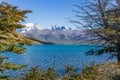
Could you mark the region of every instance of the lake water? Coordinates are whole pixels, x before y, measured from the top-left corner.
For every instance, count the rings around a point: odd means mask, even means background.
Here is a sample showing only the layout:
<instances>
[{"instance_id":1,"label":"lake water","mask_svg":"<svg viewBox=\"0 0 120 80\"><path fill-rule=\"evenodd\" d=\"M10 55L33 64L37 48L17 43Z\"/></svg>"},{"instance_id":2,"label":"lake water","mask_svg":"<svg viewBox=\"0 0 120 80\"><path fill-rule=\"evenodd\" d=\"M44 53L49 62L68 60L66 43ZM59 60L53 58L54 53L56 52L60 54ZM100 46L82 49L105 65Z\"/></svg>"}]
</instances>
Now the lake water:
<instances>
[{"instance_id":1,"label":"lake water","mask_svg":"<svg viewBox=\"0 0 120 80\"><path fill-rule=\"evenodd\" d=\"M28 65L33 67L34 66L40 66L41 68L45 68L45 69L50 67L54 64L56 68L63 68L64 65L71 65L76 67L80 67L82 65L80 64L88 63L92 61L103 62L106 58L107 55L104 55L100 57L92 56L86 56L86 51L87 51L93 48L96 48L96 46L92 45L34 45L30 46L25 46L27 49L27 51L23 54L20 55L14 54L5 53L6 56L10 57L10 61L14 62L18 64L28 64Z\"/></svg>"},{"instance_id":2,"label":"lake water","mask_svg":"<svg viewBox=\"0 0 120 80\"><path fill-rule=\"evenodd\" d=\"M79 68L84 64L88 64L92 61L98 62L102 62L106 60L106 56L107 57L109 56L107 55L106 54L99 57L93 56L86 56L86 51L87 51L93 48L97 48L96 47L95 45L40 45L36 44L38 45L26 46L24 46L28 49L27 50L24 54L19 55L15 54L6 53L3 55L10 57L9 61L14 62L18 64L28 64L28 67L40 66L41 68L46 69L53 66L53 64L55 68L59 70L62 70L63 69L65 65L69 65L73 66L77 68Z\"/></svg>"}]
</instances>

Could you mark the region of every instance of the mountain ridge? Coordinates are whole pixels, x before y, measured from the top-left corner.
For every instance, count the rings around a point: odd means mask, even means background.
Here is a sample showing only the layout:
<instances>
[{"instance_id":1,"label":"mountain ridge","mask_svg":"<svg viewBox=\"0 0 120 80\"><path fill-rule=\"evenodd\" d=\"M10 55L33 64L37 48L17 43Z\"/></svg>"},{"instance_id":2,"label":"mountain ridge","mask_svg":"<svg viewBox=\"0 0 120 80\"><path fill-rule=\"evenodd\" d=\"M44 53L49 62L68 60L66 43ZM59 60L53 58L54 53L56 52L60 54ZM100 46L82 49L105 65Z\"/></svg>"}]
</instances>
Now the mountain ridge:
<instances>
[{"instance_id":1,"label":"mountain ridge","mask_svg":"<svg viewBox=\"0 0 120 80\"><path fill-rule=\"evenodd\" d=\"M84 42L82 43L88 42L86 41L93 42L90 40L94 39L95 40L96 38L96 41L98 37L91 35L88 31L82 30L77 29L79 30L77 30L73 29L69 27L69 28L64 27L66 26L58 26L56 25L51 27L51 29L40 29L40 26L33 24L35 25L33 25L29 27L27 25L27 27L22 29L20 33L21 33L27 36L35 39L38 40L45 42L58 44L60 43L62 44L66 43L73 44L80 43Z\"/></svg>"}]
</instances>

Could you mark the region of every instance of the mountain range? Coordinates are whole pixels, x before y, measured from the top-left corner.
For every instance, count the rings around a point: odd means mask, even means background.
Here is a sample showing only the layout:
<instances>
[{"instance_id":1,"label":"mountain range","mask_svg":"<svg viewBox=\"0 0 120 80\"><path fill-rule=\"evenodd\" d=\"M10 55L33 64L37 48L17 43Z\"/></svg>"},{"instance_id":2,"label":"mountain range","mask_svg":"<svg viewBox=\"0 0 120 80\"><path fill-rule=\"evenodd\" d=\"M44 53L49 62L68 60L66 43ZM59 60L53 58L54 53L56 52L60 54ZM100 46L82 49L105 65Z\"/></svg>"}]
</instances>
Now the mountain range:
<instances>
[{"instance_id":1,"label":"mountain range","mask_svg":"<svg viewBox=\"0 0 120 80\"><path fill-rule=\"evenodd\" d=\"M20 32L21 33L25 35L41 41L55 43L55 44L59 44L63 43L62 44L66 43L67 45L67 43L71 44L75 43L79 43L92 40L95 39L93 40L97 40L98 37L94 36L93 38L93 35L89 34L90 33L84 30L74 29L73 29L69 27L69 28L64 27L66 26L58 26L56 25L51 27L51 29L41 29L40 25L31 23L25 24L26 27L21 29Z\"/></svg>"}]
</instances>

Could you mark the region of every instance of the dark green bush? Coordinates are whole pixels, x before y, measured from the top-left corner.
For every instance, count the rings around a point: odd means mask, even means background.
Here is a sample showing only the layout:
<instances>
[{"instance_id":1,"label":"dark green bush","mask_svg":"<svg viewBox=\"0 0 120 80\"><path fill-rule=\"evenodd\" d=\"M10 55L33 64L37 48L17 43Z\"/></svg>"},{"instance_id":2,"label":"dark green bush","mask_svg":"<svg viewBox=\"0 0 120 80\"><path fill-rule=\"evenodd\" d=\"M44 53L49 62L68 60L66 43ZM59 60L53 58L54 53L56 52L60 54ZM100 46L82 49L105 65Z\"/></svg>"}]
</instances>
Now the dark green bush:
<instances>
[{"instance_id":1,"label":"dark green bush","mask_svg":"<svg viewBox=\"0 0 120 80\"><path fill-rule=\"evenodd\" d=\"M59 75L54 68L48 68L48 70L42 70L37 67L31 69L30 70L25 76L22 80L58 80L59 76Z\"/></svg>"}]
</instances>

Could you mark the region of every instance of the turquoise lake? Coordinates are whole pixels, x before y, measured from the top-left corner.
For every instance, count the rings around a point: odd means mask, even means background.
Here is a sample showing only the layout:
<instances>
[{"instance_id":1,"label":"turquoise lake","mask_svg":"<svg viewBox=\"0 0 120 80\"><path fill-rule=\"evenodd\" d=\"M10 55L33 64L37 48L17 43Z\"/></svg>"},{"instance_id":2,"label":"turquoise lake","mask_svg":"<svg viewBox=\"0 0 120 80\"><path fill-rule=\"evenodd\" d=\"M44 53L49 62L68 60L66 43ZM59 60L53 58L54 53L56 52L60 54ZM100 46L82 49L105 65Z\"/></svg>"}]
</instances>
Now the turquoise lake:
<instances>
[{"instance_id":1,"label":"turquoise lake","mask_svg":"<svg viewBox=\"0 0 120 80\"><path fill-rule=\"evenodd\" d=\"M27 49L27 51L23 54L20 55L13 53L12 54L8 52L6 53L1 54L10 58L7 60L15 63L18 64L25 64L29 65L25 68L24 68L23 72L28 70L32 67L40 66L39 67L41 68L46 70L46 69L54 66L54 67L59 73L64 74L65 69L64 66L67 65L74 66L76 69L76 71L80 71L82 66L88 64L89 66L90 62L100 63L98 62L104 62L109 55L108 54L104 54L104 55L98 57L96 56L86 56L86 52L91 49L97 49L98 47L94 45L34 45L30 46L25 46ZM20 76L22 72L23 71L9 71L5 73L13 77Z\"/></svg>"},{"instance_id":2,"label":"turquoise lake","mask_svg":"<svg viewBox=\"0 0 120 80\"><path fill-rule=\"evenodd\" d=\"M34 45L30 46L24 46L28 49L27 50L24 54L18 55L14 53L13 54L7 53L3 54L6 56L10 57L9 60L9 61L14 62L18 64L28 64L28 67L40 66L41 68L46 69L53 66L53 64L55 68L59 69L63 69L65 65L69 65L73 66L77 68L79 68L84 64L88 64L93 61L96 62L104 62L108 56L107 54L106 56L106 54L99 57L95 56L86 56L86 51L87 51L93 48L98 48L94 45Z\"/></svg>"}]
</instances>

